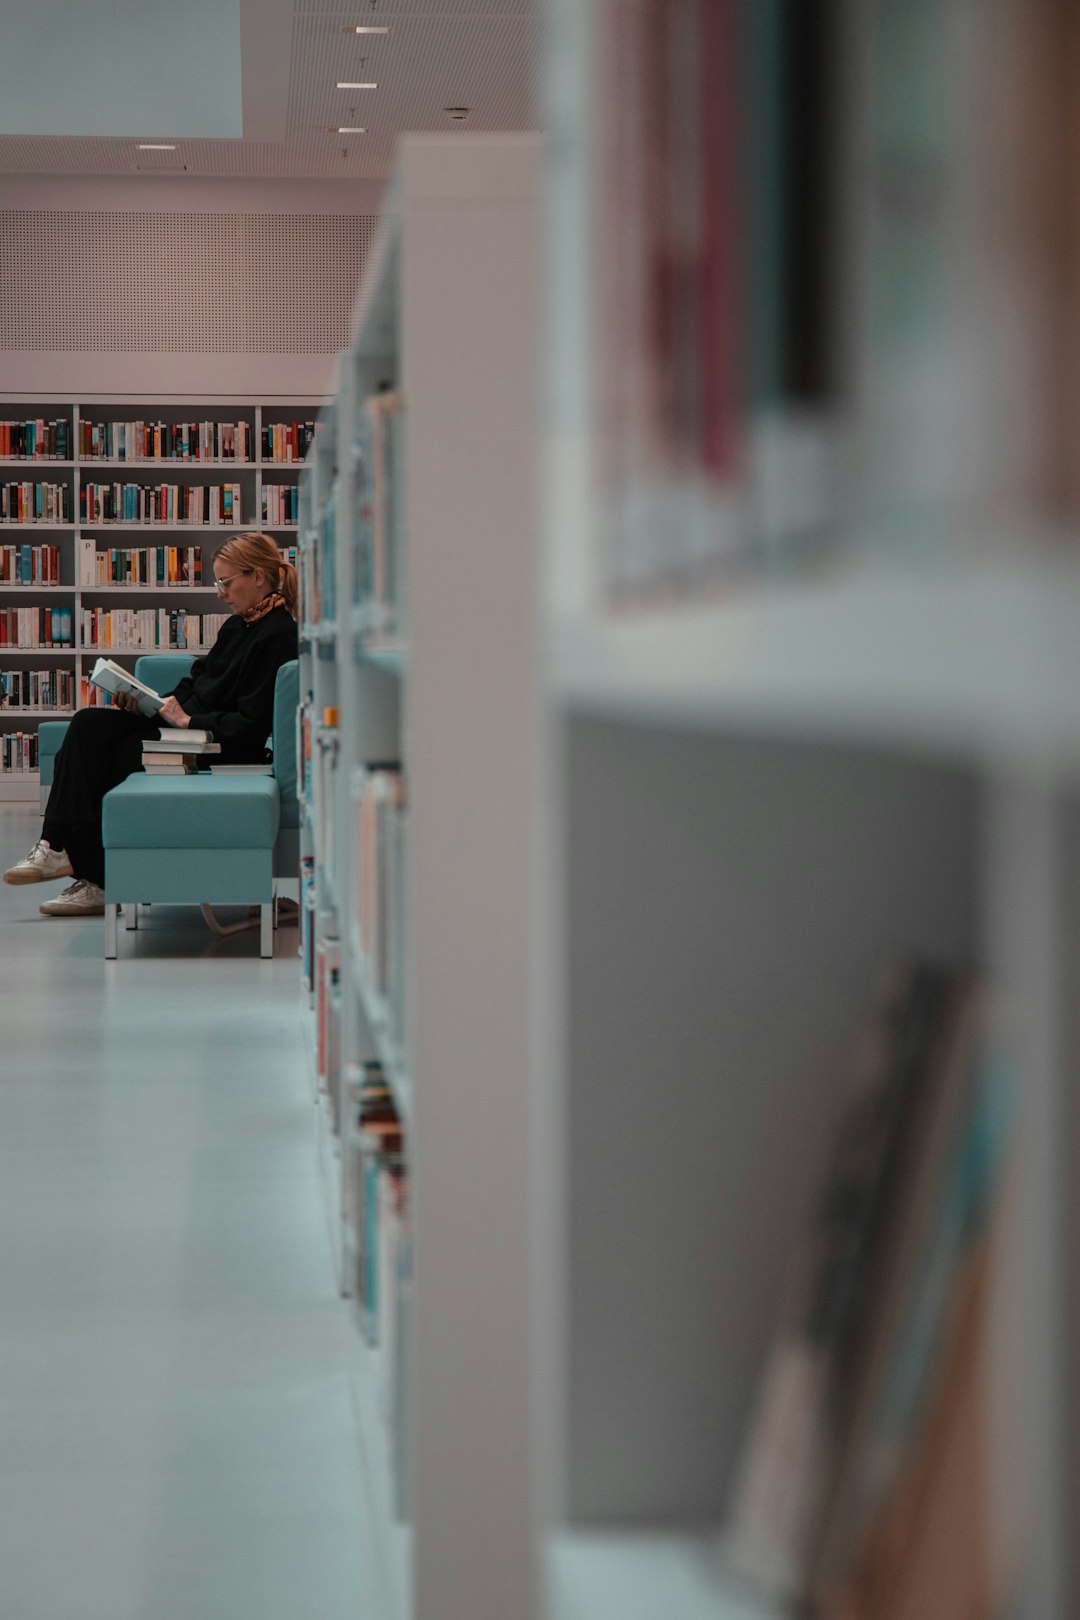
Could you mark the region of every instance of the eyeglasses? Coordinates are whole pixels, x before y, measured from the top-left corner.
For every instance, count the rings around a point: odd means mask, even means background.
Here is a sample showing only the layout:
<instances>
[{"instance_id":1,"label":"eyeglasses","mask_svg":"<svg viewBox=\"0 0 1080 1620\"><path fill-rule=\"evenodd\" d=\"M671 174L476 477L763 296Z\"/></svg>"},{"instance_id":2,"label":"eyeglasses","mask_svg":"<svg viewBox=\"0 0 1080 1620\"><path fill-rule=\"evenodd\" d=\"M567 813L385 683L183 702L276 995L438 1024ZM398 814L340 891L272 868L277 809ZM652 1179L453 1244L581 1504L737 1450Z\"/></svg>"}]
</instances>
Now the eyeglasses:
<instances>
[{"instance_id":1,"label":"eyeglasses","mask_svg":"<svg viewBox=\"0 0 1080 1620\"><path fill-rule=\"evenodd\" d=\"M228 577L215 579L215 589L218 594L223 594L233 582L237 578L252 573L252 569L241 570Z\"/></svg>"}]
</instances>

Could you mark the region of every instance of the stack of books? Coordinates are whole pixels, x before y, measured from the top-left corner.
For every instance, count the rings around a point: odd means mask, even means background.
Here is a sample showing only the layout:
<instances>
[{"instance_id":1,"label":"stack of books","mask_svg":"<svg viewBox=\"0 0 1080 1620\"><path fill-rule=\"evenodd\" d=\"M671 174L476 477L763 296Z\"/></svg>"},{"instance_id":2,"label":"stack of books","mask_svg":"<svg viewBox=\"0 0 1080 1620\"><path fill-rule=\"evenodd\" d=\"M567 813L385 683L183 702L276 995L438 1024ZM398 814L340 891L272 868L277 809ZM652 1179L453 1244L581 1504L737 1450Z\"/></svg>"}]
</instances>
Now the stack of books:
<instances>
[{"instance_id":1,"label":"stack of books","mask_svg":"<svg viewBox=\"0 0 1080 1620\"><path fill-rule=\"evenodd\" d=\"M143 769L149 774L182 774L196 772L207 758L221 753L221 746L213 740L212 733L205 730L161 727L158 739L143 740Z\"/></svg>"}]
</instances>

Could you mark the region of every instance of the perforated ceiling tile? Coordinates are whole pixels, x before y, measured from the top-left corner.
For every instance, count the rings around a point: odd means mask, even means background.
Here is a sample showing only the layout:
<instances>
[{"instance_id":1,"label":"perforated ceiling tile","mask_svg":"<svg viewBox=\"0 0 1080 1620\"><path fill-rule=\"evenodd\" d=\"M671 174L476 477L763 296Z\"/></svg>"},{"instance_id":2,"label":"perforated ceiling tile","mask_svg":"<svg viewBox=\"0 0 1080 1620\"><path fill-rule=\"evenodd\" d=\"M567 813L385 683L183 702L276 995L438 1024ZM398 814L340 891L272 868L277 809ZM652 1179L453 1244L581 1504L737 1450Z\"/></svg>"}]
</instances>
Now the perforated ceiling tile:
<instances>
[{"instance_id":1,"label":"perforated ceiling tile","mask_svg":"<svg viewBox=\"0 0 1080 1620\"><path fill-rule=\"evenodd\" d=\"M364 126L368 139L386 130L517 130L534 123L533 68L537 28L529 15L462 14L436 17L400 15L390 36L368 38L347 34L318 15L297 16L294 20L288 113L290 134L303 137L343 124ZM471 110L465 124L454 123L444 109L463 105ZM337 90L338 81L376 83L376 90Z\"/></svg>"},{"instance_id":2,"label":"perforated ceiling tile","mask_svg":"<svg viewBox=\"0 0 1080 1620\"><path fill-rule=\"evenodd\" d=\"M0 174L153 175L166 184L171 176L313 177L386 179L398 137L406 131L517 130L537 127L535 78L539 49L539 2L535 0L293 0L293 7L270 6L244 51L244 96L250 106L269 99L288 111L285 140L178 139L176 153L160 157L138 152L138 138L0 136ZM338 79L372 77L380 84L372 101L335 90ZM390 27L389 35L357 36L344 30L355 23ZM453 122L444 111L448 104L472 109L465 123ZM368 131L364 136L338 136L337 125L357 122ZM190 64L175 62L170 68L182 74ZM282 70L287 63L287 91Z\"/></svg>"},{"instance_id":3,"label":"perforated ceiling tile","mask_svg":"<svg viewBox=\"0 0 1080 1620\"><path fill-rule=\"evenodd\" d=\"M379 220L376 215L0 210L0 278L8 292L0 304L0 348L23 351L331 354L347 346L352 300Z\"/></svg>"},{"instance_id":4,"label":"perforated ceiling tile","mask_svg":"<svg viewBox=\"0 0 1080 1620\"><path fill-rule=\"evenodd\" d=\"M191 177L232 176L275 178L325 177L339 179L384 178L391 165L395 134L391 129L374 132L360 143L323 132L278 143L198 141L180 142L172 163L152 169L165 180L174 175ZM149 171L139 160L144 157L130 141L106 138L76 141L58 138L0 138L0 174L107 175L135 175Z\"/></svg>"},{"instance_id":5,"label":"perforated ceiling tile","mask_svg":"<svg viewBox=\"0 0 1080 1620\"><path fill-rule=\"evenodd\" d=\"M538 0L358 0L352 5L342 4L342 0L294 0L294 12L298 15L322 15L342 24L391 25L396 18L406 16L423 17L434 24L446 18L471 15L492 17L535 16L539 10Z\"/></svg>"}]
</instances>

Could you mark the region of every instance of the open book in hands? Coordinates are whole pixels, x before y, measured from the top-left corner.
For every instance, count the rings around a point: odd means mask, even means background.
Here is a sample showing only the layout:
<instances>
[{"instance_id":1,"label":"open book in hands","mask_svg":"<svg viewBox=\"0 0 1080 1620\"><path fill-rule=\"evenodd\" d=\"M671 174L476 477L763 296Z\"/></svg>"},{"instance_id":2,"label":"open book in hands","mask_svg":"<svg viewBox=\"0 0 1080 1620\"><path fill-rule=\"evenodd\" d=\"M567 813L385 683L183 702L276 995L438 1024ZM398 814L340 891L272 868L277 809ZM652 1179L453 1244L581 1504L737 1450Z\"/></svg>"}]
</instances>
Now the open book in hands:
<instances>
[{"instance_id":1,"label":"open book in hands","mask_svg":"<svg viewBox=\"0 0 1080 1620\"><path fill-rule=\"evenodd\" d=\"M91 683L112 694L125 694L135 698L140 713L150 718L158 713L165 702L165 698L112 660L98 657L88 676Z\"/></svg>"}]
</instances>

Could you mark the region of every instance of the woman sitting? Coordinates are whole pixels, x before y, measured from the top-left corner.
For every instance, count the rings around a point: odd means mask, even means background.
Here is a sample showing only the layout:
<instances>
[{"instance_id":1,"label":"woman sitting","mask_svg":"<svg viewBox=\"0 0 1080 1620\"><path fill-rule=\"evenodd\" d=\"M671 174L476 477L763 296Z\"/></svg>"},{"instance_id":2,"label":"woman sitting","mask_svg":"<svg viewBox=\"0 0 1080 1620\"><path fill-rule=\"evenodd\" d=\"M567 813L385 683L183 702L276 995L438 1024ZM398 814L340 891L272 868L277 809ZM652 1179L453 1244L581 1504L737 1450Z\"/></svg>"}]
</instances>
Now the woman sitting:
<instances>
[{"instance_id":1,"label":"woman sitting","mask_svg":"<svg viewBox=\"0 0 1080 1620\"><path fill-rule=\"evenodd\" d=\"M159 726L206 729L221 746L221 763L265 762L267 741L272 729L275 682L279 667L297 656L297 586L295 569L283 559L273 538L257 532L232 536L217 551L213 564L215 587L232 611L208 654L194 661L190 674L179 682L153 720L137 712L134 698L116 699L111 706L81 709L73 717L56 760L40 838L25 858L4 873L4 881L17 885L72 876L76 881L38 909L47 916L84 916L104 913L104 852L102 840L102 802L107 792L141 767L143 741L159 737Z\"/></svg>"}]
</instances>

